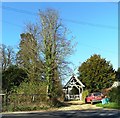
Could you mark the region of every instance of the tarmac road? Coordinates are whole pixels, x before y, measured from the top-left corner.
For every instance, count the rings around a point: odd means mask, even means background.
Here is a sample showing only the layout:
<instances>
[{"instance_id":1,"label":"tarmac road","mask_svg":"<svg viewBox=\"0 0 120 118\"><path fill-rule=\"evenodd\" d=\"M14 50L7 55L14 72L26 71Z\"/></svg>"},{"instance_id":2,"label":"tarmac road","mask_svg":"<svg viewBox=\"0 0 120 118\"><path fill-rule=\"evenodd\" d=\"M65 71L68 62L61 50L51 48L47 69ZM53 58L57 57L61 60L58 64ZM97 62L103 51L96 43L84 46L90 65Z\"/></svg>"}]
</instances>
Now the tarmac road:
<instances>
[{"instance_id":1,"label":"tarmac road","mask_svg":"<svg viewBox=\"0 0 120 118\"><path fill-rule=\"evenodd\" d=\"M111 110L99 109L95 109L89 110L91 109L87 110L89 109L85 110L72 110L66 111L68 110L64 111L58 111L42 112L38 112L22 113L7 114L3 114L2 118L120 118L120 111L116 110Z\"/></svg>"}]
</instances>

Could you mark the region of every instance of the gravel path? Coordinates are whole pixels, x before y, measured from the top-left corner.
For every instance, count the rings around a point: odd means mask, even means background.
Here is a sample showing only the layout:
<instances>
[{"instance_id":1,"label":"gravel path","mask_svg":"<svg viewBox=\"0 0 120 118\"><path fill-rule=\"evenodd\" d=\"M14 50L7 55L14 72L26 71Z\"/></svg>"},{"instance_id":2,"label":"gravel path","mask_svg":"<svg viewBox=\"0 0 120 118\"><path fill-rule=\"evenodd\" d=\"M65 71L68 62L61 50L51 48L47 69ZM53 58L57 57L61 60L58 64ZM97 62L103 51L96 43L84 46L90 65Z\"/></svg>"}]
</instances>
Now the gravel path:
<instances>
[{"instance_id":1,"label":"gravel path","mask_svg":"<svg viewBox=\"0 0 120 118\"><path fill-rule=\"evenodd\" d=\"M85 103L81 101L69 101L71 102L67 102L65 103L69 105L67 106L58 108L57 110L59 111L61 110L65 111L63 110L79 110L92 109L103 109L99 107L96 107L96 105L87 104L83 104Z\"/></svg>"}]
</instances>

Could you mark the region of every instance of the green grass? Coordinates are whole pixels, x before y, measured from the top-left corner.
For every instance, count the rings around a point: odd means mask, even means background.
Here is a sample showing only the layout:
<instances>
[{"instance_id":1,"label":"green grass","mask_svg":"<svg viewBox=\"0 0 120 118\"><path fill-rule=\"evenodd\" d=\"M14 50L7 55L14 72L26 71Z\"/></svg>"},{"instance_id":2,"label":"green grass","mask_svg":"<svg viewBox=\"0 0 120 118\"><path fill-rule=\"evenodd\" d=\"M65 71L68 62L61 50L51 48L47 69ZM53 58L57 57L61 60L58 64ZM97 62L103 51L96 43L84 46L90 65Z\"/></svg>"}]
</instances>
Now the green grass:
<instances>
[{"instance_id":1,"label":"green grass","mask_svg":"<svg viewBox=\"0 0 120 118\"><path fill-rule=\"evenodd\" d=\"M107 108L116 109L120 109L120 105L116 104L118 103L111 102L107 104L102 105L104 104L100 103L96 104L97 107Z\"/></svg>"}]
</instances>

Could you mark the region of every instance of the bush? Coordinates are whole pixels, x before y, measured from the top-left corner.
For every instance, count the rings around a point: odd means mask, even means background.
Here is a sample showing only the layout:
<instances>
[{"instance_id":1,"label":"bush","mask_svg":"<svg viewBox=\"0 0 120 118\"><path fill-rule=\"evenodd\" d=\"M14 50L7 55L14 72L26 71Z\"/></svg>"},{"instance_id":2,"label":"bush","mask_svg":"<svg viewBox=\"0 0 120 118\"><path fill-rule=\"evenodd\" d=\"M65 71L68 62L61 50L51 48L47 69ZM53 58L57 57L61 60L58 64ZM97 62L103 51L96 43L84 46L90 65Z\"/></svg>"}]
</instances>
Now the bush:
<instances>
[{"instance_id":1,"label":"bush","mask_svg":"<svg viewBox=\"0 0 120 118\"><path fill-rule=\"evenodd\" d=\"M20 94L46 94L47 89L46 91L47 88L47 84L48 83L39 81L37 82L25 82L21 83L19 87L17 87L13 90L11 90L15 92L13 93Z\"/></svg>"},{"instance_id":2,"label":"bush","mask_svg":"<svg viewBox=\"0 0 120 118\"><path fill-rule=\"evenodd\" d=\"M38 110L42 108L44 106L50 106L49 99L47 93L46 94L47 88L47 84L44 82L38 81L40 82L24 82L19 85L19 87L14 87L14 89L13 89L11 94L9 96L9 104L10 108L7 108L8 110L13 111L18 111L33 110L37 109ZM39 106L43 106L41 107Z\"/></svg>"},{"instance_id":3,"label":"bush","mask_svg":"<svg viewBox=\"0 0 120 118\"><path fill-rule=\"evenodd\" d=\"M82 97L82 101L86 102L85 101L85 98L89 93L88 89L87 91L86 89L84 92L83 90Z\"/></svg>"},{"instance_id":4,"label":"bush","mask_svg":"<svg viewBox=\"0 0 120 118\"><path fill-rule=\"evenodd\" d=\"M2 71L2 87L3 91L8 93L9 92L13 89L14 89L15 86L17 86L17 87L23 82L26 80L28 80L26 71L21 68L19 68L19 67L15 65L10 65L12 66L9 66L6 70Z\"/></svg>"},{"instance_id":5,"label":"bush","mask_svg":"<svg viewBox=\"0 0 120 118\"><path fill-rule=\"evenodd\" d=\"M2 111L24 111L28 110L26 111L31 110L29 111L34 110L38 110L45 109L43 110L50 108L51 104L49 100L45 94L12 94L8 96L9 101L8 99L7 102L3 104Z\"/></svg>"},{"instance_id":6,"label":"bush","mask_svg":"<svg viewBox=\"0 0 120 118\"><path fill-rule=\"evenodd\" d=\"M120 86L116 87L118 88L113 88L109 93L110 101L113 102L118 103L116 104L120 105Z\"/></svg>"},{"instance_id":7,"label":"bush","mask_svg":"<svg viewBox=\"0 0 120 118\"><path fill-rule=\"evenodd\" d=\"M50 108L46 106L26 106L22 105L24 106L17 106L15 109L15 111L28 111L41 110L46 110Z\"/></svg>"}]
</instances>

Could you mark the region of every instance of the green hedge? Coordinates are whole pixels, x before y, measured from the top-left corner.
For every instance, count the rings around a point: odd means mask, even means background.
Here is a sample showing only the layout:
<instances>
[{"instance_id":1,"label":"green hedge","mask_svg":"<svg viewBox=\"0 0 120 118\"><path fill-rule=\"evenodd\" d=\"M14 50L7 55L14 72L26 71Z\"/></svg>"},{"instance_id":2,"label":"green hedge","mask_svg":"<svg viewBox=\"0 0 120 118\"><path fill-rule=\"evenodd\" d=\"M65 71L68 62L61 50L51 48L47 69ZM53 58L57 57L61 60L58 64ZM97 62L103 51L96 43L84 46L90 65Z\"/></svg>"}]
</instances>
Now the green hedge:
<instances>
[{"instance_id":1,"label":"green hedge","mask_svg":"<svg viewBox=\"0 0 120 118\"><path fill-rule=\"evenodd\" d=\"M115 102L116 103L120 106L120 86L116 87L118 88L113 88L109 93L110 100L111 102Z\"/></svg>"}]
</instances>

